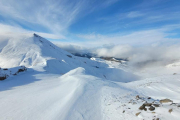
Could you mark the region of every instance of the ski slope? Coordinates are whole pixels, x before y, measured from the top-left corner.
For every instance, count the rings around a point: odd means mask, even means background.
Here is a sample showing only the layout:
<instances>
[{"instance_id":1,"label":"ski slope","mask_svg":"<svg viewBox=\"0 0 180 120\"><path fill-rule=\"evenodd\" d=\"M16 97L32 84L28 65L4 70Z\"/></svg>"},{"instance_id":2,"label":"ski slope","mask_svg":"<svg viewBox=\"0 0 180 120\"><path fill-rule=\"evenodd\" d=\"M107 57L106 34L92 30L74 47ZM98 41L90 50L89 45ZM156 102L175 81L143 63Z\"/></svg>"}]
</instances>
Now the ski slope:
<instances>
[{"instance_id":1,"label":"ski slope","mask_svg":"<svg viewBox=\"0 0 180 120\"><path fill-rule=\"evenodd\" d=\"M133 72L128 66L127 64L122 64L120 63L107 61L95 58L90 59L77 57L59 48L45 39L35 34L22 34L24 35L2 36L0 40L0 67L4 68L8 68L9 71L19 68L18 66L24 66L28 69L16 75L12 75L8 72L6 73L10 75L7 79L0 81L0 119L5 120L83 120L142 120L140 119L150 120L159 118L165 120L178 120L180 116L179 113L180 111L178 106L180 102L179 94L180 94L179 66L174 66L175 63L159 68L158 69L159 72L154 71L158 68L150 68ZM138 109L145 101L159 103L160 100L166 98L171 99L176 104L162 104L153 111L144 111ZM138 94L141 99L135 99ZM174 110L170 114L170 109ZM142 112L138 115L135 115L139 112ZM149 100L148 97L152 97Z\"/></svg>"}]
</instances>

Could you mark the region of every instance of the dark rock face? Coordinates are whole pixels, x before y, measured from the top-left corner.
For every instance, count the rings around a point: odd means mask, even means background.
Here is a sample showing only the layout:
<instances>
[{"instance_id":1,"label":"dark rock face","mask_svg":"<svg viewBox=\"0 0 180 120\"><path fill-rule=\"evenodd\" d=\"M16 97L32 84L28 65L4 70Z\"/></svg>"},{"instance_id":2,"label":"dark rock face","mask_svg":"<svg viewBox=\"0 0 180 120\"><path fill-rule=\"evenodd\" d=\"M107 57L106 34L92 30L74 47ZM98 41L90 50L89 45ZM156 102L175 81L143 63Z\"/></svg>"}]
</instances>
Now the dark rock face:
<instances>
[{"instance_id":1,"label":"dark rock face","mask_svg":"<svg viewBox=\"0 0 180 120\"><path fill-rule=\"evenodd\" d=\"M136 99L140 99L139 94L138 96L137 94Z\"/></svg>"},{"instance_id":2,"label":"dark rock face","mask_svg":"<svg viewBox=\"0 0 180 120\"><path fill-rule=\"evenodd\" d=\"M72 58L72 56L70 55L66 55L70 58Z\"/></svg>"},{"instance_id":3,"label":"dark rock face","mask_svg":"<svg viewBox=\"0 0 180 120\"><path fill-rule=\"evenodd\" d=\"M18 73L21 72L26 71L24 69L20 69L19 68Z\"/></svg>"},{"instance_id":4,"label":"dark rock face","mask_svg":"<svg viewBox=\"0 0 180 120\"><path fill-rule=\"evenodd\" d=\"M151 103L144 103L145 106L151 106L153 104Z\"/></svg>"},{"instance_id":5,"label":"dark rock face","mask_svg":"<svg viewBox=\"0 0 180 120\"><path fill-rule=\"evenodd\" d=\"M155 110L155 107L152 106L152 103L144 103L143 105L138 108L141 110L147 111L146 105L147 107L151 107L148 109L151 111Z\"/></svg>"},{"instance_id":6,"label":"dark rock face","mask_svg":"<svg viewBox=\"0 0 180 120\"><path fill-rule=\"evenodd\" d=\"M145 109L145 105L144 104L138 108L141 110L144 110Z\"/></svg>"},{"instance_id":7,"label":"dark rock face","mask_svg":"<svg viewBox=\"0 0 180 120\"><path fill-rule=\"evenodd\" d=\"M153 104L154 107L160 107L160 104Z\"/></svg>"},{"instance_id":8,"label":"dark rock face","mask_svg":"<svg viewBox=\"0 0 180 120\"><path fill-rule=\"evenodd\" d=\"M96 66L94 67L98 68L100 67Z\"/></svg>"},{"instance_id":9,"label":"dark rock face","mask_svg":"<svg viewBox=\"0 0 180 120\"><path fill-rule=\"evenodd\" d=\"M152 111L156 110L155 109L155 107L151 106L150 106L149 110Z\"/></svg>"},{"instance_id":10,"label":"dark rock face","mask_svg":"<svg viewBox=\"0 0 180 120\"><path fill-rule=\"evenodd\" d=\"M24 66L23 66L19 69L18 69L17 73L26 71L28 69Z\"/></svg>"},{"instance_id":11,"label":"dark rock face","mask_svg":"<svg viewBox=\"0 0 180 120\"><path fill-rule=\"evenodd\" d=\"M40 36L34 33L35 38L36 37L40 37Z\"/></svg>"},{"instance_id":12,"label":"dark rock face","mask_svg":"<svg viewBox=\"0 0 180 120\"><path fill-rule=\"evenodd\" d=\"M1 78L0 76L0 81L7 79L6 78L6 76L2 76Z\"/></svg>"}]
</instances>

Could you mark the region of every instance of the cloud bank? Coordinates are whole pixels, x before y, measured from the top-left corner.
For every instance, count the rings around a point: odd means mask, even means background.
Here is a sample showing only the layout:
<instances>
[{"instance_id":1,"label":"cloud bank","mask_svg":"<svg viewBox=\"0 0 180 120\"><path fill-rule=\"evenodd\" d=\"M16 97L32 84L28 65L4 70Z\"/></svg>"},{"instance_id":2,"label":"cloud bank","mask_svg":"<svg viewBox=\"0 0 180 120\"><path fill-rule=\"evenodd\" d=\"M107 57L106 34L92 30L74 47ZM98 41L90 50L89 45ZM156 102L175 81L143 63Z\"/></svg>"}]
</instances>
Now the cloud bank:
<instances>
[{"instance_id":1,"label":"cloud bank","mask_svg":"<svg viewBox=\"0 0 180 120\"><path fill-rule=\"evenodd\" d=\"M170 63L173 61L180 60L180 53L179 55L180 48L180 44L176 45L164 46L148 46L138 47L134 47L127 45L117 45L110 48L100 48L94 51L94 53L95 53L99 56L115 57L120 58L128 58L128 59L132 65L133 64L136 65L152 63L157 64L157 63L162 65Z\"/></svg>"},{"instance_id":2,"label":"cloud bank","mask_svg":"<svg viewBox=\"0 0 180 120\"><path fill-rule=\"evenodd\" d=\"M99 57L113 57L117 58L128 59L129 61L128 65L129 64L135 67L139 67L159 65L163 65L163 66L171 63L175 61L179 61L180 59L180 53L179 55L180 47L180 43L176 44L167 44L153 45L155 44L144 46L139 46L121 45L115 45L103 46L94 48L90 48L74 45L70 44L72 45L59 44L59 47L72 53L92 53L98 56Z\"/></svg>"}]
</instances>

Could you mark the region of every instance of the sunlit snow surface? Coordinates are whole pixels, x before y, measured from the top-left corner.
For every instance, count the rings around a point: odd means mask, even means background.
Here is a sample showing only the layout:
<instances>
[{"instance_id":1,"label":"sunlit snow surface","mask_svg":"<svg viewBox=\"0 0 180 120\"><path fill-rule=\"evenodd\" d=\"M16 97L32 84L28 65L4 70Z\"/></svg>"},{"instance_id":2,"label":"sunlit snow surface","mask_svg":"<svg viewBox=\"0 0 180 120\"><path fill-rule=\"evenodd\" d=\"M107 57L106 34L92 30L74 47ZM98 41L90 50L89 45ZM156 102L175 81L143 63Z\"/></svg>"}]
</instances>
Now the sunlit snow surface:
<instances>
[{"instance_id":1,"label":"sunlit snow surface","mask_svg":"<svg viewBox=\"0 0 180 120\"><path fill-rule=\"evenodd\" d=\"M138 108L146 101L150 102L155 101L157 102L161 99L169 98L175 103L180 103L180 72L179 74L180 67L178 62L162 67L156 67L140 69L135 70L128 66L128 64L102 60L97 58L90 59L77 57L57 47L48 41L37 35L27 34L29 35L22 35L2 36L0 40L0 67L11 69L15 67L24 65L28 68L27 71L21 73L15 76L11 76L5 80L0 82L0 119L3 120L137 120L141 119L150 120L158 118L165 120L178 120L180 117L180 108L174 105L164 105L155 109L155 111L142 111ZM135 99L138 94L143 99L139 100ZM170 114L169 109L174 109ZM151 97L151 99L147 101L147 97ZM142 112L137 116L135 114L139 112Z\"/></svg>"}]
</instances>

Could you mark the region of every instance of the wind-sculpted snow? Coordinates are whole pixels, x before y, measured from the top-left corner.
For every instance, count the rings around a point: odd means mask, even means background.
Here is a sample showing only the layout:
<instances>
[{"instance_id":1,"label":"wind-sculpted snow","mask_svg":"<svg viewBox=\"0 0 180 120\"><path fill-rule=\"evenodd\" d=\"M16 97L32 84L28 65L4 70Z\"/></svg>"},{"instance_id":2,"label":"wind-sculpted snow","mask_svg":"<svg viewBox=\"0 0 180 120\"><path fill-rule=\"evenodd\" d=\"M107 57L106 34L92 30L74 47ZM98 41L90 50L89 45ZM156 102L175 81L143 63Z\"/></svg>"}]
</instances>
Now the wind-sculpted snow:
<instances>
[{"instance_id":1,"label":"wind-sculpted snow","mask_svg":"<svg viewBox=\"0 0 180 120\"><path fill-rule=\"evenodd\" d=\"M102 79L89 75L85 74L85 68L79 68L72 70L64 75L56 74L44 74L44 72L40 73L33 71L18 76L10 79L8 81L4 81L0 83L0 88L3 88L3 90L0 94L1 98L0 99L0 107L4 109L0 109L0 115L1 119L12 119L17 120L15 119L25 120L23 119L32 120L42 120L49 119L54 120L58 119L65 120L94 120L98 119L98 120L102 119L101 110L102 112L101 103L101 89L105 86L111 86L116 88L120 85L106 81L103 81ZM7 91L5 90L10 89Z\"/></svg>"},{"instance_id":2,"label":"wind-sculpted snow","mask_svg":"<svg viewBox=\"0 0 180 120\"><path fill-rule=\"evenodd\" d=\"M133 69L128 64L112 61L108 61L97 58L88 59L75 56L57 47L53 44L45 39L35 34L10 36L6 37L4 35L0 41L0 76L9 75L6 79L0 82L0 119L5 120L138 120L142 119L149 120L155 119L156 120L160 119L167 120L179 120L180 95L180 91L179 71L180 69L178 61L165 67L159 68ZM166 100L173 101L169 104L164 104L159 101ZM153 107L155 103L157 107ZM146 106L150 104L151 106Z\"/></svg>"}]
</instances>

